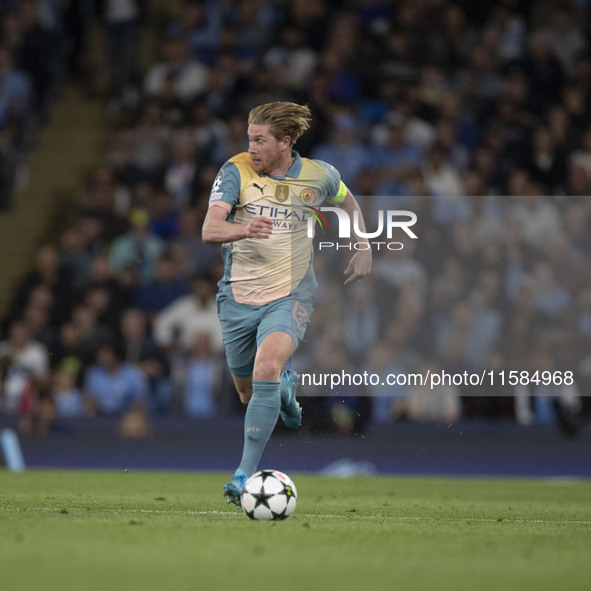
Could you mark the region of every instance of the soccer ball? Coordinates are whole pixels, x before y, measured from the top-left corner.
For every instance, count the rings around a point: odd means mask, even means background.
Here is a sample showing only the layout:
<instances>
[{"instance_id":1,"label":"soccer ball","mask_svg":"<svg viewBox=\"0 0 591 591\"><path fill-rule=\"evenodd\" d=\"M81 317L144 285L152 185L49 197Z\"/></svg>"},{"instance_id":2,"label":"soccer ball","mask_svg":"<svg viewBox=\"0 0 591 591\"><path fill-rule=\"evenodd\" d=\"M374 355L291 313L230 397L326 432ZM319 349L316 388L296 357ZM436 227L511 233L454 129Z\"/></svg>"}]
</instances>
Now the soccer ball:
<instances>
[{"instance_id":1,"label":"soccer ball","mask_svg":"<svg viewBox=\"0 0 591 591\"><path fill-rule=\"evenodd\" d=\"M252 520L284 520L292 514L296 507L297 491L293 481L285 474L275 470L262 470L252 475L246 482L242 493L241 504L244 511Z\"/></svg>"}]
</instances>

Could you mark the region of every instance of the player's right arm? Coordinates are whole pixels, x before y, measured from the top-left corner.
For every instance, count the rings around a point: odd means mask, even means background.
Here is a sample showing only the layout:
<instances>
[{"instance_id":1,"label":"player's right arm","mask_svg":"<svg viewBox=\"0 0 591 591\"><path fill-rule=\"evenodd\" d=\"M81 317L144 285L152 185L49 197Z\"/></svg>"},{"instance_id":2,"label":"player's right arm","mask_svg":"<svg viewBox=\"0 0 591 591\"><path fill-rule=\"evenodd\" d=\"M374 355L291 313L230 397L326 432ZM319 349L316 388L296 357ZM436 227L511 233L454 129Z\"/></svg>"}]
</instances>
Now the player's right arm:
<instances>
[{"instance_id":1,"label":"player's right arm","mask_svg":"<svg viewBox=\"0 0 591 591\"><path fill-rule=\"evenodd\" d=\"M232 242L246 238L268 238L272 230L272 220L262 216L256 217L246 223L235 223L226 219L239 203L241 187L240 174L236 165L229 160L222 167L213 184L210 196L209 207L202 229L202 239L204 243L220 244Z\"/></svg>"},{"instance_id":2,"label":"player's right arm","mask_svg":"<svg viewBox=\"0 0 591 591\"><path fill-rule=\"evenodd\" d=\"M254 218L249 222L240 224L226 221L229 214L226 209L213 203L209 209L205 218L202 230L202 238L204 243L209 243L216 244L233 242L245 238L259 238L264 239L269 238L272 231L273 222L269 218L260 216Z\"/></svg>"}]
</instances>

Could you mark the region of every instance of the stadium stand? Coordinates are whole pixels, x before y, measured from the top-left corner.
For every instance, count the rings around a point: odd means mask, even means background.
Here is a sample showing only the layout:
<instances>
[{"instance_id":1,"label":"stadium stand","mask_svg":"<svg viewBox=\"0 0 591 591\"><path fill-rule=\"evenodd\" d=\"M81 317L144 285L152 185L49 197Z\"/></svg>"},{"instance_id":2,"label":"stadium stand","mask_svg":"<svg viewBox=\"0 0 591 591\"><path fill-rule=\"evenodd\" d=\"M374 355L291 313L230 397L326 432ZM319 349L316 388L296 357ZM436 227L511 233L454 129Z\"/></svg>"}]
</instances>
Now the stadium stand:
<instances>
[{"instance_id":1,"label":"stadium stand","mask_svg":"<svg viewBox=\"0 0 591 591\"><path fill-rule=\"evenodd\" d=\"M343 290L341 271L347 252L320 251L315 258L320 285L308 338L293 363L309 372L372 370L400 375L430 369L457 373L511 370L573 371L574 386L522 385L485 390L465 384L437 392L400 386L392 390L344 387L328 396L316 385L302 390L307 429L358 432L370 423L403 420L452 422L459 419L513 420L523 424L558 422L568 434L576 433L589 408L591 381L591 202L591 64L588 2L517 0L472 2L439 0L293 1L249 0L230 2L186 0L158 37L159 57L146 67L140 84L137 46L126 46L130 59L118 69L111 53L105 118L112 128L108 147L89 178L77 216L61 229L55 243L39 248L36 268L23 278L4 319L3 362L0 378L2 413L22 414L24 428L48 432L61 420L87 412L79 397L100 346L124 339L124 359L143 376L150 415L210 416L236 412L231 383L213 333L215 283L222 270L216 248L203 244L199 236L212 181L224 160L245 148L246 114L256 104L285 99L309 103L315 123L296 148L304 155L328 159L348 175L347 182L363 203L370 229L380 209L412 209L418 216L416 243L404 239L404 249L377 251L374 272L360 289ZM189 337L174 323L160 341L154 330L195 279L202 289L197 311L205 320ZM139 11L117 16L116 2L109 3L109 44L127 29L137 34ZM50 352L45 373L17 361L16 353L25 346ZM120 322L133 314L144 327L137 342L125 335ZM16 77L15 90L45 101L47 81L38 79L27 92ZM14 134L27 119L27 109L13 113ZM0 47L0 67L9 70L11 51ZM21 345L14 344L14 326L24 326Z\"/></svg>"}]
</instances>

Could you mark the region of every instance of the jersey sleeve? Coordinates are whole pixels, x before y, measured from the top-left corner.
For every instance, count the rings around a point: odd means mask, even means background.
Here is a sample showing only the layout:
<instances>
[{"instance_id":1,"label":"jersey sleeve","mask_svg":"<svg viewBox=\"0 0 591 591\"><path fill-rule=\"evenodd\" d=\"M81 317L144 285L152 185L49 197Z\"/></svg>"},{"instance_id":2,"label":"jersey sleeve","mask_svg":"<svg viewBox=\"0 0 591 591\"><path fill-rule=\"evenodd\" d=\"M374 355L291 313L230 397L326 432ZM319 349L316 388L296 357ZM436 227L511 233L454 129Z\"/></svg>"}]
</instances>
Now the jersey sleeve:
<instances>
[{"instance_id":1,"label":"jersey sleeve","mask_svg":"<svg viewBox=\"0 0 591 591\"><path fill-rule=\"evenodd\" d=\"M331 204L337 205L343 202L347 193L347 188L341 179L340 174L334 166L323 161L317 161L323 164L327 171L326 196L326 201Z\"/></svg>"},{"instance_id":2,"label":"jersey sleeve","mask_svg":"<svg viewBox=\"0 0 591 591\"><path fill-rule=\"evenodd\" d=\"M237 166L232 162L228 161L223 165L215 179L212 187L209 199L209 206L213 205L217 205L222 207L230 213L235 206L239 203L241 180L240 179L240 173Z\"/></svg>"}]
</instances>

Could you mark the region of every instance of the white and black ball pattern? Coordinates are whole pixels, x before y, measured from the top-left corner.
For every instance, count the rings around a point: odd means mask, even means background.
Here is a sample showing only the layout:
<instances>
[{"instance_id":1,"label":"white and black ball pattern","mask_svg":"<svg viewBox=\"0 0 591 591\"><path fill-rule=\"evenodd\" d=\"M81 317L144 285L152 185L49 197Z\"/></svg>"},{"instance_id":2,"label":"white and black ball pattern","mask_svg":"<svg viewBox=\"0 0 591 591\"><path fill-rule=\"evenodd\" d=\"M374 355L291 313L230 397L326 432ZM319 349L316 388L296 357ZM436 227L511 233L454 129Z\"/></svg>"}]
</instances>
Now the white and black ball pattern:
<instances>
[{"instance_id":1,"label":"white and black ball pattern","mask_svg":"<svg viewBox=\"0 0 591 591\"><path fill-rule=\"evenodd\" d=\"M244 511L252 520L284 520L292 514L296 506L297 498L297 490L291 479L284 473L274 470L262 470L252 475L246 482L242 493L241 504Z\"/></svg>"}]
</instances>

